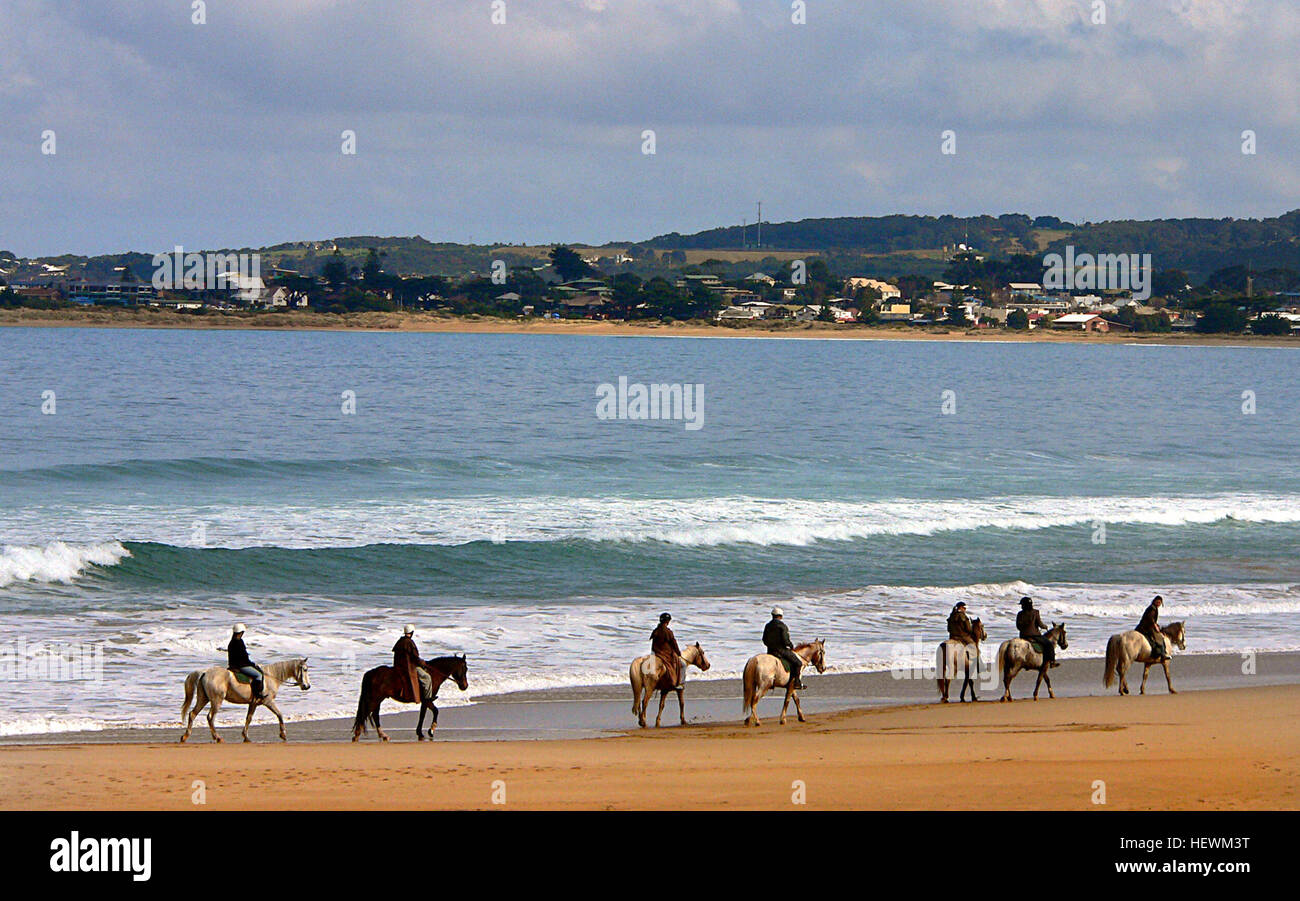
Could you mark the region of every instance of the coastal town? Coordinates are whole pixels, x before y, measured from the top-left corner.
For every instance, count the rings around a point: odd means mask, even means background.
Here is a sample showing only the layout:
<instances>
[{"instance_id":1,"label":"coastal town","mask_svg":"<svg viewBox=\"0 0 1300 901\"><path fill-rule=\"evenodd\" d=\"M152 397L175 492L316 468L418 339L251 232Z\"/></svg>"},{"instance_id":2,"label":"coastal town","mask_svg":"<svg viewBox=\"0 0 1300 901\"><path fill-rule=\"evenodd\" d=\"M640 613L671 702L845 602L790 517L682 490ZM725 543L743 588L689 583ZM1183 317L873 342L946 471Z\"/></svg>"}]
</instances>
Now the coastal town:
<instances>
[{"instance_id":1,"label":"coastal town","mask_svg":"<svg viewBox=\"0 0 1300 901\"><path fill-rule=\"evenodd\" d=\"M1300 290L1294 270L1254 273L1244 265L1217 272L1196 285L1181 271L1153 271L1148 258L1097 255L1076 263L1071 246L1067 277L1053 276L1051 258L1021 254L998 260L963 244L947 247L939 279L912 272L892 275L834 270L822 256L752 252L691 262L684 253L639 247L577 248L561 245L524 252L510 247L484 251L482 261L453 274L390 271L385 252L373 246L346 254L337 242L323 242L313 270L257 254L224 252L130 255L106 270L103 259L53 262L0 254L0 308L170 310L195 316L305 311L343 316L360 312L416 312L506 319L688 322L722 328L775 330L817 326L850 330L856 327L1077 332L1086 334L1187 332L1300 336Z\"/></svg>"}]
</instances>

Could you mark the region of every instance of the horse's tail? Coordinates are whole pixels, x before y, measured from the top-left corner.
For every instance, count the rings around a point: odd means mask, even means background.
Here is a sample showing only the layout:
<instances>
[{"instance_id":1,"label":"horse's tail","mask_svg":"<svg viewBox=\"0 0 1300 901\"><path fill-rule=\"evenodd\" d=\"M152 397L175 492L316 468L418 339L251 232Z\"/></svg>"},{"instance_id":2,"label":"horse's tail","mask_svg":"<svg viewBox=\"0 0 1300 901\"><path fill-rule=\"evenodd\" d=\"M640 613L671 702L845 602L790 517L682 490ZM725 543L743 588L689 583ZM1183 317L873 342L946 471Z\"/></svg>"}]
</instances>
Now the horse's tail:
<instances>
[{"instance_id":1,"label":"horse's tail","mask_svg":"<svg viewBox=\"0 0 1300 901\"><path fill-rule=\"evenodd\" d=\"M995 660L995 666L1000 678L1005 678L1006 668L1006 661L1005 663L1006 652L1009 642L1003 642L998 649Z\"/></svg>"},{"instance_id":2,"label":"horse's tail","mask_svg":"<svg viewBox=\"0 0 1300 901\"><path fill-rule=\"evenodd\" d=\"M353 730L354 735L364 734L366 730L366 724L368 704L370 697L371 677L372 673L367 672L363 677L361 686L357 713Z\"/></svg>"},{"instance_id":3,"label":"horse's tail","mask_svg":"<svg viewBox=\"0 0 1300 901\"><path fill-rule=\"evenodd\" d=\"M747 663L743 672L743 702L742 711L748 713L756 690L756 674L757 666L755 660L751 658Z\"/></svg>"},{"instance_id":4,"label":"horse's tail","mask_svg":"<svg viewBox=\"0 0 1300 901\"><path fill-rule=\"evenodd\" d=\"M632 694L632 712L639 715L640 711L641 679L640 669L638 665L638 661L635 659L629 667L629 677Z\"/></svg>"},{"instance_id":5,"label":"horse's tail","mask_svg":"<svg viewBox=\"0 0 1300 901\"><path fill-rule=\"evenodd\" d=\"M195 697L197 683L201 672L195 671L189 674L185 681L185 698L181 710L181 719L182 725L186 725L191 704Z\"/></svg>"},{"instance_id":6,"label":"horse's tail","mask_svg":"<svg viewBox=\"0 0 1300 901\"><path fill-rule=\"evenodd\" d=\"M942 684L944 680L948 678L948 669L947 642L941 642L938 649L937 670L937 685L942 692Z\"/></svg>"},{"instance_id":7,"label":"horse's tail","mask_svg":"<svg viewBox=\"0 0 1300 901\"><path fill-rule=\"evenodd\" d=\"M1105 669L1103 679L1103 686L1108 689L1114 681L1121 651L1122 637L1114 634L1109 640L1107 644Z\"/></svg>"}]
</instances>

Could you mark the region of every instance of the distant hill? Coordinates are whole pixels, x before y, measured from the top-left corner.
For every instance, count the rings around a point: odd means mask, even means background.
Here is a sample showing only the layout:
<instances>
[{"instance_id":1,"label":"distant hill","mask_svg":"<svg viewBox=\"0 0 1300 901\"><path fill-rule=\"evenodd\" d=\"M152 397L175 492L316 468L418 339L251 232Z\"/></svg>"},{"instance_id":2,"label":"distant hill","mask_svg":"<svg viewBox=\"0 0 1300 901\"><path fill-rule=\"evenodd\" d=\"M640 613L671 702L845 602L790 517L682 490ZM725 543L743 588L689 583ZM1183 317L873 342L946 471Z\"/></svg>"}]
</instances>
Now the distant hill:
<instances>
[{"instance_id":1,"label":"distant hill","mask_svg":"<svg viewBox=\"0 0 1300 901\"><path fill-rule=\"evenodd\" d=\"M763 250L802 251L841 255L850 253L874 256L936 250L964 243L986 254L1005 256L1015 253L1046 253L1072 245L1082 253L1151 253L1155 269L1183 269L1197 280L1225 267L1248 264L1255 269L1284 268L1300 269L1300 213L1300 208L1277 217L1264 219L1195 219L1125 220L1077 224L1046 216L1034 219L1022 214L971 217L894 215L879 217L838 217L763 224ZM671 233L640 242L642 246L672 250L723 250L741 247L742 227L730 226L686 235ZM744 236L753 241L755 231L752 224Z\"/></svg>"},{"instance_id":2,"label":"distant hill","mask_svg":"<svg viewBox=\"0 0 1300 901\"><path fill-rule=\"evenodd\" d=\"M967 217L902 215L825 218L763 224L763 248L742 249L742 241L755 239L753 225L743 234L740 226L715 228L688 235L672 233L638 241L611 242L599 248L583 248L583 253L607 258L634 246L638 260L647 260L644 251L675 252L676 265L705 265L713 258L739 266L776 267L796 254L821 254L834 269L890 277L908 273L938 277L956 245L965 244L988 256L1005 257L1018 253L1040 255L1072 245L1081 253L1151 253L1155 270L1181 269L1197 284L1223 269L1248 266L1254 272L1276 269L1300 270L1300 213L1299 209L1277 217L1262 219L1198 219L1124 220L1078 224L1047 216L1034 218L1021 214ZM186 248L192 250L260 253L264 274L277 266L316 276L337 247L350 266L361 267L371 246L381 253L383 270L400 275L461 275L487 272L493 259L504 259L509 266L535 264L545 259L549 246L473 245L433 242L421 237L352 236L314 241L299 241L258 248ZM67 267L66 276L100 282L120 277L117 267L127 266L139 279L148 279L152 270L152 253L131 252L88 257L66 254L5 265L14 279L45 273L44 266Z\"/></svg>"}]
</instances>

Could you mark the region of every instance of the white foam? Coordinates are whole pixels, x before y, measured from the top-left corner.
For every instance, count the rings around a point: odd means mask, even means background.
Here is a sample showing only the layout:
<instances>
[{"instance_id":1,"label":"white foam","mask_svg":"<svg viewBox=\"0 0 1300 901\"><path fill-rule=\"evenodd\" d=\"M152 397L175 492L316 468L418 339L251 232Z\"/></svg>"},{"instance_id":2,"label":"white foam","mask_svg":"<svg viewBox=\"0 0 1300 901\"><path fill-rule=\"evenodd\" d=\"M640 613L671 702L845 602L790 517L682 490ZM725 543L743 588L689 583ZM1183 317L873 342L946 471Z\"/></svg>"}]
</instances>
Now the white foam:
<instances>
[{"instance_id":1,"label":"white foam","mask_svg":"<svg viewBox=\"0 0 1300 901\"><path fill-rule=\"evenodd\" d=\"M455 545L477 542L588 540L622 542L659 542L690 547L730 545L803 546L818 542L984 529L1037 530L1098 522L1178 527L1232 521L1257 524L1300 523L1300 494L1237 493L1193 496L1014 496L967 500L838 501L740 496L705 498L538 497L462 497L399 502L362 501L304 506L281 505L56 507L24 508L6 512L5 540L42 546L56 535L64 542L94 543L95 548L120 548L120 540L184 545L188 536L178 536L176 522L205 522L207 547L241 548L254 547L317 548L378 544ZM49 572L63 570L52 559Z\"/></svg>"},{"instance_id":2,"label":"white foam","mask_svg":"<svg viewBox=\"0 0 1300 901\"><path fill-rule=\"evenodd\" d=\"M112 566L129 556L129 552L120 542L114 541L81 544L57 541L40 546L5 545L0 550L0 588L16 582L69 583L82 574L89 565Z\"/></svg>"}]
</instances>

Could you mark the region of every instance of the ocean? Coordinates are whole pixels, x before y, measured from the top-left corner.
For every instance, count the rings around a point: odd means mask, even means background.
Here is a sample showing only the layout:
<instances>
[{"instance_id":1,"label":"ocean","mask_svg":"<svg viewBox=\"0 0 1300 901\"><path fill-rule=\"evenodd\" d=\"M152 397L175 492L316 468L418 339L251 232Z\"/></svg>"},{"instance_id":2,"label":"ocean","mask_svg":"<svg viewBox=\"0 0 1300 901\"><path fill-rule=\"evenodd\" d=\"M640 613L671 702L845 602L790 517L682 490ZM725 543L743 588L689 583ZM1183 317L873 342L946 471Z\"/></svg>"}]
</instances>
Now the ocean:
<instances>
[{"instance_id":1,"label":"ocean","mask_svg":"<svg viewBox=\"0 0 1300 901\"><path fill-rule=\"evenodd\" d=\"M928 659L953 602L965 600L996 642L1011 635L1019 597L1033 595L1047 619L1067 622L1071 657L1101 654L1108 634L1132 627L1154 593L1165 596L1164 620L1188 620L1188 653L1300 650L1300 475L1294 462L1300 419L1300 357L1293 348L1027 343L45 328L3 328L0 347L0 736L177 723L186 673L221 662L231 623L242 619L255 660L310 656L314 690L284 700L290 720L351 716L362 670L387 662L403 624L413 623L422 654L467 653L472 690L445 699L449 705L507 692L622 683L662 610L671 611L679 640L702 643L714 665L703 678L732 678L755 651L770 607L780 604L796 640L824 637L831 671L864 673ZM637 419L598 410L603 386L675 385L695 402L689 418ZM79 656L94 663L76 679L52 678L50 664Z\"/></svg>"}]
</instances>

